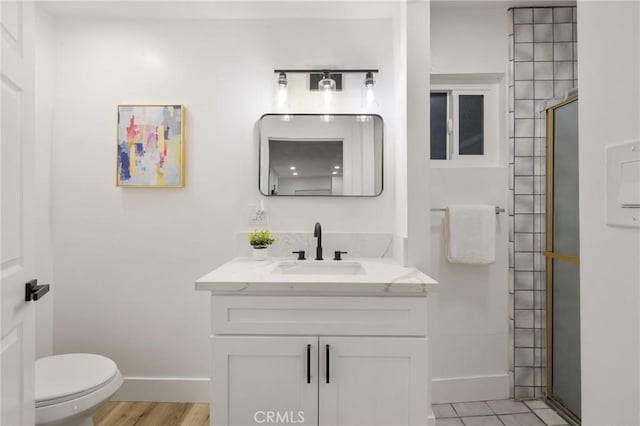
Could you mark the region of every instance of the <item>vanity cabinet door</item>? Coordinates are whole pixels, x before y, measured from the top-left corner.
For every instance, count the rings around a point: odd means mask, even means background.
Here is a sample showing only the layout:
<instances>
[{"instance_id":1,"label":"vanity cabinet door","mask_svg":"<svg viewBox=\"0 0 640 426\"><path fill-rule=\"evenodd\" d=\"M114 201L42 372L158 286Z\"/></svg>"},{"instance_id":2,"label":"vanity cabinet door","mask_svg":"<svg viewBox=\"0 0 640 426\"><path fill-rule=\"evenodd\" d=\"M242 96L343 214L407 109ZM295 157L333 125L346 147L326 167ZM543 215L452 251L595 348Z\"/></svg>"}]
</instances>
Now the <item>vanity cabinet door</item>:
<instances>
[{"instance_id":1,"label":"vanity cabinet door","mask_svg":"<svg viewBox=\"0 0 640 426\"><path fill-rule=\"evenodd\" d=\"M318 379L318 338L304 336L288 337L246 336L213 336L211 340L212 348L211 407L211 425L220 426L243 426L272 423L308 425L317 425Z\"/></svg>"},{"instance_id":2,"label":"vanity cabinet door","mask_svg":"<svg viewBox=\"0 0 640 426\"><path fill-rule=\"evenodd\" d=\"M428 363L427 338L414 338L320 337L319 342L320 375L319 382L319 426L393 426L418 425L423 426L428 424Z\"/></svg>"}]
</instances>

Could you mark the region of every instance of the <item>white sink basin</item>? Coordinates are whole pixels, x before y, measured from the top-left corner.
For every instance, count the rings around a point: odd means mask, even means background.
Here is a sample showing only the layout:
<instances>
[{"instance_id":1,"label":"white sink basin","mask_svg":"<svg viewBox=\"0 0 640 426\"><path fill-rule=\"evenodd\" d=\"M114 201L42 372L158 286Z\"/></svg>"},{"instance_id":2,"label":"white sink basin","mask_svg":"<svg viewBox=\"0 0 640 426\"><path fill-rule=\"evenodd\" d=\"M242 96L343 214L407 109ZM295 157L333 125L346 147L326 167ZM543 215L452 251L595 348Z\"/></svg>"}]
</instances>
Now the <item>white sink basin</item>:
<instances>
[{"instance_id":1,"label":"white sink basin","mask_svg":"<svg viewBox=\"0 0 640 426\"><path fill-rule=\"evenodd\" d=\"M359 262L345 261L318 261L310 260L302 262L288 261L280 262L272 272L272 274L301 275L362 275L367 273Z\"/></svg>"}]
</instances>

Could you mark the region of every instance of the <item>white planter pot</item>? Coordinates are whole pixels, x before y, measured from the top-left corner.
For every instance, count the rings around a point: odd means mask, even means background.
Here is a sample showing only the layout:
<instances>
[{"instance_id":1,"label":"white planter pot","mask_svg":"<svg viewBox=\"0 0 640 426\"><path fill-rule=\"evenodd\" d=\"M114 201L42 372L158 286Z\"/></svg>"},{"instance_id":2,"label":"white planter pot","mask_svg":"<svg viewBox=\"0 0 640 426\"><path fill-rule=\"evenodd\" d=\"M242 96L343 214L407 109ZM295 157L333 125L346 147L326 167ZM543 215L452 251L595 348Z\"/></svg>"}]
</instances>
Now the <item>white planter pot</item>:
<instances>
[{"instance_id":1,"label":"white planter pot","mask_svg":"<svg viewBox=\"0 0 640 426\"><path fill-rule=\"evenodd\" d=\"M252 250L253 254L253 259L256 260L263 261L261 260L266 260L268 256L268 247L264 246L266 247L256 248L255 246Z\"/></svg>"}]
</instances>

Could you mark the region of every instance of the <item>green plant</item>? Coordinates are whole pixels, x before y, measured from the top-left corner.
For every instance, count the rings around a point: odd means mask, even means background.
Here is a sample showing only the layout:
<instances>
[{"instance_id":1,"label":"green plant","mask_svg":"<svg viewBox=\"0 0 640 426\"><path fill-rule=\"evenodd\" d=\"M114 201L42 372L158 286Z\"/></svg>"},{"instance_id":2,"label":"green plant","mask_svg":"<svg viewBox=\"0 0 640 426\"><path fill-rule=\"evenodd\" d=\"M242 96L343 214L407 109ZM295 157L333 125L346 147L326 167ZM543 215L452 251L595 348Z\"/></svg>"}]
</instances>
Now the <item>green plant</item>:
<instances>
[{"instance_id":1,"label":"green plant","mask_svg":"<svg viewBox=\"0 0 640 426\"><path fill-rule=\"evenodd\" d=\"M248 235L250 245L256 248L261 247L265 247L275 242L275 239L271 237L270 231L266 230L258 231L256 230Z\"/></svg>"}]
</instances>

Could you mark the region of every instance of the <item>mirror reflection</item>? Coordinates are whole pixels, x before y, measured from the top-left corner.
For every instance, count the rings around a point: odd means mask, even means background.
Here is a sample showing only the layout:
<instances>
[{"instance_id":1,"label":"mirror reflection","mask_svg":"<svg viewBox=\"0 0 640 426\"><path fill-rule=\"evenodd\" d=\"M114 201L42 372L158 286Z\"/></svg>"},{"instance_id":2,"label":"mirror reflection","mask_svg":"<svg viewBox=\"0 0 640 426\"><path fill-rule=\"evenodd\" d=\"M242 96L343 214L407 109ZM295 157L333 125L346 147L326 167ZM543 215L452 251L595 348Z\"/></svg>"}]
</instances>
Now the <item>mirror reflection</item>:
<instances>
[{"instance_id":1,"label":"mirror reflection","mask_svg":"<svg viewBox=\"0 0 640 426\"><path fill-rule=\"evenodd\" d=\"M260 120L260 154L259 187L262 194L272 196L377 196L382 192L383 182L383 119L377 115L342 114L338 115L306 114L266 114Z\"/></svg>"}]
</instances>

